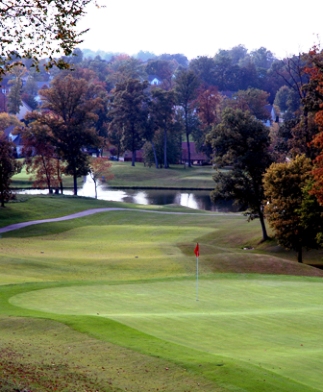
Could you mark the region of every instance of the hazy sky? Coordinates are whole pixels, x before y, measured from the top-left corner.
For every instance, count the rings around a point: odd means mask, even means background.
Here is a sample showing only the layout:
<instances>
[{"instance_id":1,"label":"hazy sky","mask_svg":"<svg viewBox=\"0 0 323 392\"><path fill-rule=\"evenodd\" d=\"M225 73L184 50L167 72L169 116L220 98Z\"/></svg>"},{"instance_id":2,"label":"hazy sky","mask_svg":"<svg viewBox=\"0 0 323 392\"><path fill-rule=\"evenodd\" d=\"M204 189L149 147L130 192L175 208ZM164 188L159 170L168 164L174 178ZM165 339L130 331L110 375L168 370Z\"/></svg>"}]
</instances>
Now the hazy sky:
<instances>
[{"instance_id":1,"label":"hazy sky","mask_svg":"<svg viewBox=\"0 0 323 392\"><path fill-rule=\"evenodd\" d=\"M98 0L100 4L104 4L106 8L97 9L93 5L87 8L88 14L80 23L81 28L90 28L89 32L84 35L84 42L80 45L81 49L87 48L95 51L99 50L125 53L132 55L141 50L153 52L157 55L164 53L182 53L190 59L203 55L212 56L220 49L229 49L239 44L243 44L249 51L264 46L280 58L303 51L308 51L313 45L323 40L323 0L308 0L304 3L290 0L273 0L269 1L253 0L146 0Z\"/></svg>"}]
</instances>

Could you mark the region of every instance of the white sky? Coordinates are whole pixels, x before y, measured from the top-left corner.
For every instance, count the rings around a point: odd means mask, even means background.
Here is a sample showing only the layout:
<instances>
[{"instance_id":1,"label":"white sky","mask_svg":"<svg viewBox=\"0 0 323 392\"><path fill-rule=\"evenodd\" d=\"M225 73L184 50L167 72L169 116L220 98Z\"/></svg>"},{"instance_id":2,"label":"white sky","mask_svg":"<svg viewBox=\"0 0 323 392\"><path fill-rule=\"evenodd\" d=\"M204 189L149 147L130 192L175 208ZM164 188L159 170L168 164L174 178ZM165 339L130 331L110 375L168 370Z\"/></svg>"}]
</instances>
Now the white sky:
<instances>
[{"instance_id":1,"label":"white sky","mask_svg":"<svg viewBox=\"0 0 323 392\"><path fill-rule=\"evenodd\" d=\"M229 49L242 43L249 51L263 46L270 50L279 58L309 50L313 45L323 40L323 0L309 0L305 2L288 0L273 0L264 2L260 0L125 0L97 0L107 7L98 9L92 5L87 8L88 13L81 22L80 28L90 28L90 31L83 36L84 42L80 45L80 49L102 50L108 52L120 52L132 55L141 50L153 52L157 55L164 53L182 53L190 59L205 55L213 57L219 49Z\"/></svg>"}]
</instances>

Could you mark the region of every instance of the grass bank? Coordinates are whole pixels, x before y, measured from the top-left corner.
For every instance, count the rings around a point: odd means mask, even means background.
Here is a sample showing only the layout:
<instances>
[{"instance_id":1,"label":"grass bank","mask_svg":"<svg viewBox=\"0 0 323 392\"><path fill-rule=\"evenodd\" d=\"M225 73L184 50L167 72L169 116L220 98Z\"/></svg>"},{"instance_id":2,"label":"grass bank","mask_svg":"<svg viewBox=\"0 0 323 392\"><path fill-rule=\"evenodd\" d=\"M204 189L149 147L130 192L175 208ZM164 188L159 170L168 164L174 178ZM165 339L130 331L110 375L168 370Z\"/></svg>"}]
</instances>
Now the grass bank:
<instances>
[{"instance_id":1,"label":"grass bank","mask_svg":"<svg viewBox=\"0 0 323 392\"><path fill-rule=\"evenodd\" d=\"M323 391L319 372L323 365L323 347L321 343L321 316L323 309L323 271L293 261L294 255L281 250L273 243L258 245L261 235L259 221L247 223L241 214L192 213L184 208L172 210L186 214L160 214L172 211L170 207L143 212L140 206L134 210L111 211L68 221L33 226L3 234L0 243L0 390L65 391L169 391L173 392L276 391ZM65 197L29 197L4 209L9 224L29 216L39 219L72 213L85 209L114 206L119 204L83 198ZM196 242L200 243L199 282L197 291L196 262L193 251Z\"/></svg>"},{"instance_id":2,"label":"grass bank","mask_svg":"<svg viewBox=\"0 0 323 392\"><path fill-rule=\"evenodd\" d=\"M211 166L194 166L190 168L180 165L173 165L168 169L159 169L146 167L141 163L136 163L135 167L131 167L131 162L112 162L111 172L115 175L113 179L109 181L109 186L116 188L129 188L180 189L205 189L210 190L214 188L214 184L212 177L214 171ZM24 168L21 172L13 177L12 188L32 188L32 183L30 180L30 176L26 174ZM72 179L69 177L65 177L63 183L66 188L72 188ZM83 180L79 178L79 185L81 186Z\"/></svg>"}]
</instances>

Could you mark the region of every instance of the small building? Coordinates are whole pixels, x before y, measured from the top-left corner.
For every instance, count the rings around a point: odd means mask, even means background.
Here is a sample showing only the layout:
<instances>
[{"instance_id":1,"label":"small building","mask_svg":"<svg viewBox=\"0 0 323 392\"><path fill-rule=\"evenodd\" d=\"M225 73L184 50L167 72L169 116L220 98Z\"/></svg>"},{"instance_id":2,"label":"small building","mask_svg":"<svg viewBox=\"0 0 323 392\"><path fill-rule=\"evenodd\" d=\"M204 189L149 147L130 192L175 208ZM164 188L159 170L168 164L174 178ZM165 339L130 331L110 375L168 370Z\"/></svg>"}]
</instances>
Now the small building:
<instances>
[{"instance_id":1,"label":"small building","mask_svg":"<svg viewBox=\"0 0 323 392\"><path fill-rule=\"evenodd\" d=\"M15 156L18 158L22 157L22 153L23 147L22 139L20 134L14 134L12 133L16 127L15 125L12 125L7 128L4 131L6 138L10 141L15 145L15 151L16 149Z\"/></svg>"},{"instance_id":2,"label":"small building","mask_svg":"<svg viewBox=\"0 0 323 392\"><path fill-rule=\"evenodd\" d=\"M202 152L198 152L196 151L196 147L194 142L189 142L190 148L190 158L191 164L199 165L208 164L210 160L207 156L207 155ZM187 142L182 142L182 159L181 159L183 163L188 163L188 153Z\"/></svg>"}]
</instances>

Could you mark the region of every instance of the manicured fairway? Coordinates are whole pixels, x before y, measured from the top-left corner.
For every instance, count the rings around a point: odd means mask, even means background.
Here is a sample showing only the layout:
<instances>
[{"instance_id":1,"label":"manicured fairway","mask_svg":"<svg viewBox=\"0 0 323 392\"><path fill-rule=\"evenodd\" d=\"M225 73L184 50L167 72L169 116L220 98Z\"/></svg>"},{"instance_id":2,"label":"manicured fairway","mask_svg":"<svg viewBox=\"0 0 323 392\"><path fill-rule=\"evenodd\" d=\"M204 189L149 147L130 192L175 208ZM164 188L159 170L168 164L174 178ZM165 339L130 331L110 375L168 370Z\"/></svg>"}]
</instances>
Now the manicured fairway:
<instances>
[{"instance_id":1,"label":"manicured fairway","mask_svg":"<svg viewBox=\"0 0 323 392\"><path fill-rule=\"evenodd\" d=\"M165 214L137 211L112 211L74 220L34 226L3 234L0 243L0 371L6 369L11 388L32 386L34 391L54 390L65 391L161 391L182 392L267 391L306 392L323 391L321 379L323 364L323 272L290 260L293 256L276 249L273 245L252 250L243 250L248 245L257 245L260 233L258 221L247 224L241 215L182 214ZM196 282L196 262L193 251L196 241L200 243L198 292ZM4 389L0 373L0 391L9 391Z\"/></svg>"}]
</instances>

